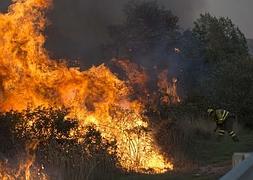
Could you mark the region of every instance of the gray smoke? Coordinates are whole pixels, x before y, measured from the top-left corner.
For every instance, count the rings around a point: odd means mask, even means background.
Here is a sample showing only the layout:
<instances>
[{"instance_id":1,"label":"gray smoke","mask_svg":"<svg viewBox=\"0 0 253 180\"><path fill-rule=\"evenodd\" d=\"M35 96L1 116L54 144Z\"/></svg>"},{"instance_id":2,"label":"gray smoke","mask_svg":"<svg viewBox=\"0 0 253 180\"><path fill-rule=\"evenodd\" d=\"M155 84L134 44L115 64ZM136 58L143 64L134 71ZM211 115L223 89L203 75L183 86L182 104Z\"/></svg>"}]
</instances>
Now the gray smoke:
<instances>
[{"instance_id":1,"label":"gray smoke","mask_svg":"<svg viewBox=\"0 0 253 180\"><path fill-rule=\"evenodd\" d=\"M99 64L104 61L100 55L100 45L104 43L108 40L107 31L107 27L112 24L118 24L124 21L124 15L122 11L124 4L128 2L128 0L108 0L104 1L98 0L77 0L73 1L65 0L54 0L54 7L49 16L51 24L47 31L48 38L46 46L54 57L58 58L79 59L82 66L89 66L93 64ZM186 4L184 0L158 0L158 2L166 8L171 10L176 15L180 17L180 24L184 27L189 27L191 24L195 16L195 12L198 12L198 9L204 6L203 0L188 0Z\"/></svg>"},{"instance_id":2,"label":"gray smoke","mask_svg":"<svg viewBox=\"0 0 253 180\"><path fill-rule=\"evenodd\" d=\"M77 0L73 1L65 0L54 0L54 7L50 13L49 16L51 23L47 30L48 40L46 46L52 53L53 57L54 55L58 58L61 57L71 59L79 59L82 65L88 65L101 63L100 55L99 51L100 45L106 42L108 38L107 35L107 26L111 24L120 23L123 19L121 8L125 1L111 0L107 0L102 2L101 0Z\"/></svg>"},{"instance_id":3,"label":"gray smoke","mask_svg":"<svg viewBox=\"0 0 253 180\"><path fill-rule=\"evenodd\" d=\"M10 4L10 0L1 0L0 3L0 12L6 12L8 7Z\"/></svg>"},{"instance_id":4,"label":"gray smoke","mask_svg":"<svg viewBox=\"0 0 253 180\"><path fill-rule=\"evenodd\" d=\"M251 0L244 0L240 1L236 0L222 0L220 1L209 0L205 1L207 2L205 10L216 16L222 16L229 17L240 29L245 35L248 38L253 38L253 25L252 21L253 13L252 9L253 5L253 1Z\"/></svg>"},{"instance_id":5,"label":"gray smoke","mask_svg":"<svg viewBox=\"0 0 253 180\"><path fill-rule=\"evenodd\" d=\"M158 0L158 2L171 11L181 19L179 19L179 23L182 27L186 28L190 28L192 25L194 20L198 17L202 9L206 8L206 2L208 1L202 0L187 0L189 1L181 0Z\"/></svg>"},{"instance_id":6,"label":"gray smoke","mask_svg":"<svg viewBox=\"0 0 253 180\"><path fill-rule=\"evenodd\" d=\"M124 15L122 11L124 4L128 2L128 0L108 0L104 1L98 0L54 0L54 7L49 13L50 26L47 29L46 34L47 36L46 47L50 52L52 57L59 58L79 60L82 66L89 66L93 64L98 64L104 61L100 55L100 45L104 43L108 40L107 31L107 27L112 24L118 24L124 21ZM198 9L204 6L203 0L188 0L186 4L184 0L158 0L158 2L166 8L171 10L176 15L180 17L180 24L184 27L189 27L191 24L195 16L195 12L198 12ZM5 12L10 2L10 0L0 0L0 10Z\"/></svg>"},{"instance_id":7,"label":"gray smoke","mask_svg":"<svg viewBox=\"0 0 253 180\"><path fill-rule=\"evenodd\" d=\"M100 52L100 45L104 43L108 40L107 31L107 27L112 24L118 24L124 21L124 15L122 11L124 4L128 2L128 0L108 0L104 1L98 0L54 0L54 8L49 12L48 16L51 23L46 32L47 37L46 46L52 57L59 58L79 60L82 66L89 66L93 64L98 64L104 61L101 57ZM171 10L176 15L180 17L180 24L184 27L189 27L196 15L196 13L200 8L204 7L203 0L188 0L187 3L183 0L158 0L158 2L166 8ZM0 0L0 10L5 12L10 2L10 0Z\"/></svg>"},{"instance_id":8,"label":"gray smoke","mask_svg":"<svg viewBox=\"0 0 253 180\"><path fill-rule=\"evenodd\" d=\"M108 40L107 33L107 27L108 25L121 23L124 19L124 15L122 12L123 5L129 1L127 0L104 0L106 1L98 0L54 0L54 8L50 11L49 16L51 23L46 32L47 38L46 48L50 51L51 55L56 58L62 58L80 60L82 65L86 65L97 64L103 62L100 56L99 46ZM175 15L179 16L180 20L179 23L184 28L189 28L192 26L192 22L198 17L200 13L207 11L216 16L227 16L233 20L241 29L246 35L246 37L252 38L253 27L251 21L253 0L247 0L240 2L236 0L225 0L217 2L212 0L156 0L166 8L171 10ZM0 0L0 11L2 12L6 11L9 4L10 4L10 0Z\"/></svg>"}]
</instances>

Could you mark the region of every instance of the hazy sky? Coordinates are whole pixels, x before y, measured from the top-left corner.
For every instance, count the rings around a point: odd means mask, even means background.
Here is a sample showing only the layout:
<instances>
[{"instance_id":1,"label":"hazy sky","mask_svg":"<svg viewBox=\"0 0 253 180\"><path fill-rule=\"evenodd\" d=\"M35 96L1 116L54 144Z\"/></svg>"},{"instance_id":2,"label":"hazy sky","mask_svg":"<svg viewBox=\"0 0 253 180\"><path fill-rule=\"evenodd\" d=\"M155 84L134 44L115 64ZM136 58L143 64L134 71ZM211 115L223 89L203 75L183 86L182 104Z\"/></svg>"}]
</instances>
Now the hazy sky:
<instances>
[{"instance_id":1,"label":"hazy sky","mask_svg":"<svg viewBox=\"0 0 253 180\"><path fill-rule=\"evenodd\" d=\"M181 17L181 23L186 27L190 27L192 24L192 20L198 18L200 13L208 12L216 16L225 16L230 18L243 32L247 38L253 38L253 0L157 0L172 10Z\"/></svg>"},{"instance_id":2,"label":"hazy sky","mask_svg":"<svg viewBox=\"0 0 253 180\"><path fill-rule=\"evenodd\" d=\"M63 52L65 57L79 58L98 59L98 55L95 53L98 47L97 46L105 41L107 33L106 27L110 24L116 23L120 23L123 19L122 7L129 0L70 0L54 0L54 8L52 12L51 20L54 28L50 30L50 33L55 30L55 37L50 42L52 50L58 54ZM216 16L228 16L245 34L247 38L253 38L253 23L250 22L253 15L249 8L253 6L253 0L177 0L156 0L161 4L172 11L176 15L180 17L180 24L185 28L190 28L194 20L199 17L199 13L209 12ZM69 42L65 49L58 45L64 44L64 40ZM74 53L77 57L72 57Z\"/></svg>"},{"instance_id":3,"label":"hazy sky","mask_svg":"<svg viewBox=\"0 0 253 180\"><path fill-rule=\"evenodd\" d=\"M167 8L171 9L174 13L181 17L180 22L186 27L192 26L192 20L198 18L199 14L205 12L209 12L214 15L219 16L226 16L232 19L235 24L238 25L248 38L253 38L253 0L157 0ZM96 17L101 15L103 21L114 22L121 20L121 9L127 0L71 0L54 0L56 5L55 8L63 11L67 11L67 13L73 9L73 6L80 10L81 8L84 12L81 14L84 16L90 16L89 14L97 13ZM9 0L0 0L0 10L4 8ZM64 6L69 5L69 4L73 4L68 8ZM95 13L90 13L92 11ZM92 24L95 25L95 22ZM76 12L72 12L73 14Z\"/></svg>"},{"instance_id":4,"label":"hazy sky","mask_svg":"<svg viewBox=\"0 0 253 180\"><path fill-rule=\"evenodd\" d=\"M53 54L60 58L62 57L74 59L91 60L95 63L99 61L99 57L96 53L100 44L106 41L107 31L107 26L111 24L120 23L123 19L122 7L129 0L54 0L54 8L51 12L49 18L52 22L50 27L47 31L48 38L47 47L51 52ZM233 22L240 28L247 38L253 38L253 0L156 0L160 3L163 4L166 8L171 10L174 14L180 17L180 24L185 28L191 28L193 20L199 17L199 13L209 12L213 15L218 16L226 16L232 19ZM9 0L0 0L0 10L6 9Z\"/></svg>"},{"instance_id":5,"label":"hazy sky","mask_svg":"<svg viewBox=\"0 0 253 180\"><path fill-rule=\"evenodd\" d=\"M240 27L244 34L245 32L246 37L251 38L253 38L253 0L205 0L206 2L205 8L202 9L202 11L207 11L217 16L227 16L232 19L233 22Z\"/></svg>"}]
</instances>

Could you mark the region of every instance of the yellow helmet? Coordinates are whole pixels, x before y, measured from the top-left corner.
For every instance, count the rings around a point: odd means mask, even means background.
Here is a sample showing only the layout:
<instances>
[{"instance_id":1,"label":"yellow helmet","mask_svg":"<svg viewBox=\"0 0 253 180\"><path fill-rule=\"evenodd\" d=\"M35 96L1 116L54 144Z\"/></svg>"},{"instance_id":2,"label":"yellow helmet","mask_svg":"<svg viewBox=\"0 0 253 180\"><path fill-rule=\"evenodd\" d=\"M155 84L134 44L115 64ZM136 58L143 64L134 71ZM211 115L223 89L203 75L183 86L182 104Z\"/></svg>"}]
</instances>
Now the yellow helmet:
<instances>
[{"instance_id":1,"label":"yellow helmet","mask_svg":"<svg viewBox=\"0 0 253 180\"><path fill-rule=\"evenodd\" d=\"M214 109L210 108L207 110L208 115L210 115L213 111L214 113Z\"/></svg>"}]
</instances>

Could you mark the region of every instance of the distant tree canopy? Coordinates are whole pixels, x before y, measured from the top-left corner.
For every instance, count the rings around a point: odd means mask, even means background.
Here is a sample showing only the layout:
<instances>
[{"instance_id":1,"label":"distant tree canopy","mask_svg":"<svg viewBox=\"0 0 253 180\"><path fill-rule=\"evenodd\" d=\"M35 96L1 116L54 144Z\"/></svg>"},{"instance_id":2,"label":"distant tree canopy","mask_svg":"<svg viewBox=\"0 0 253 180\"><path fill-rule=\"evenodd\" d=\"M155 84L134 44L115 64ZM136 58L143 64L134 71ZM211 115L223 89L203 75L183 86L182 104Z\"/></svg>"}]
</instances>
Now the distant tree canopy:
<instances>
[{"instance_id":1,"label":"distant tree canopy","mask_svg":"<svg viewBox=\"0 0 253 180\"><path fill-rule=\"evenodd\" d=\"M119 25L113 25L109 27L109 35L112 41L111 47L114 48L114 56L119 57L137 57L143 55L153 55L157 52L160 52L155 55L161 54L166 52L168 53L172 44L175 44L178 32L178 17L173 15L171 11L167 10L163 7L159 6L156 1L136 1L131 1L125 6L124 11L126 17L126 21Z\"/></svg>"},{"instance_id":2,"label":"distant tree canopy","mask_svg":"<svg viewBox=\"0 0 253 180\"><path fill-rule=\"evenodd\" d=\"M204 57L207 62L216 62L214 63L220 62L224 60L232 61L237 59L246 57L249 55L247 43L246 39L242 32L232 22L229 18L221 17L219 18L212 16L208 13L204 14L201 14L199 19L194 22L193 34L200 44L200 50Z\"/></svg>"},{"instance_id":3,"label":"distant tree canopy","mask_svg":"<svg viewBox=\"0 0 253 180\"><path fill-rule=\"evenodd\" d=\"M109 49L109 58L115 57L128 58L150 70L155 66L164 68L169 67L169 71L175 73L172 75L179 78L179 86L186 97L184 100L195 105L200 108L214 107L221 108L225 108L237 114L244 123L252 125L253 111L253 61L249 54L248 46L245 36L240 30L229 18L221 17L217 18L207 13L200 16L194 23L193 29L184 31L178 26L178 17L174 15L168 10L161 6L155 1L139 1L135 0L129 2L125 7L124 12L126 16L126 20L120 25L113 25L109 27L109 35L112 43L106 45ZM180 48L179 53L175 53L175 48Z\"/></svg>"},{"instance_id":4,"label":"distant tree canopy","mask_svg":"<svg viewBox=\"0 0 253 180\"><path fill-rule=\"evenodd\" d=\"M204 97L203 99L208 107L212 106L218 108L224 108L236 113L241 121L243 119L244 124L253 126L252 118L253 116L252 109L253 95L252 91L253 87L253 60L250 58L246 39L238 27L236 27L230 19L222 17L218 18L208 14L201 14L199 19L196 20L192 31L194 39L198 42L199 56L200 59L205 62L204 69L199 72L199 86L195 87L199 90L199 95Z\"/></svg>"}]
</instances>

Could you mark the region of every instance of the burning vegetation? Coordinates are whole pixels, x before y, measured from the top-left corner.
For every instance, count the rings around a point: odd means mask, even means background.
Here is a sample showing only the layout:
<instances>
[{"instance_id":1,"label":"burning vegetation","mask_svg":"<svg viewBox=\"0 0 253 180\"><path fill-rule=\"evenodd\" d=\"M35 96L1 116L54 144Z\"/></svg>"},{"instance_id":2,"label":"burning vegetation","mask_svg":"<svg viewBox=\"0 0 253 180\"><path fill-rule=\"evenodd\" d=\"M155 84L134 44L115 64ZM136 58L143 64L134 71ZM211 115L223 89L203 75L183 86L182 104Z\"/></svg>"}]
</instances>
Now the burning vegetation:
<instances>
[{"instance_id":1,"label":"burning vegetation","mask_svg":"<svg viewBox=\"0 0 253 180\"><path fill-rule=\"evenodd\" d=\"M149 121L145 114L145 107L152 95L147 90L148 75L145 70L127 61L118 61L119 66L126 72L128 81L121 80L104 65L93 67L86 71L81 71L77 68L67 67L64 63L50 59L44 47L45 38L42 33L46 24L45 11L51 4L51 0L14 0L6 14L0 14L0 109L2 113L0 119L2 123L10 123L9 135L16 138L24 150L20 155L19 163L14 163L5 158L0 164L0 179L45 179L49 178L47 174L48 169L47 164L58 166L60 162L49 162L49 144L53 144L59 154L66 154L70 158L75 158L70 155L74 148L79 149L79 158L83 161L94 161L93 155L106 154L115 159L115 165L125 171L129 172L152 173L162 173L173 169L173 163L166 157L160 151L154 140L154 135L149 126ZM173 79L170 84L167 78L169 72L165 70L159 74L157 85L163 95L161 100L165 103L180 103L176 87L177 80ZM132 98L134 84L138 86L143 98ZM78 166L74 162L72 166Z\"/></svg>"}]
</instances>

